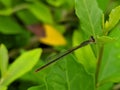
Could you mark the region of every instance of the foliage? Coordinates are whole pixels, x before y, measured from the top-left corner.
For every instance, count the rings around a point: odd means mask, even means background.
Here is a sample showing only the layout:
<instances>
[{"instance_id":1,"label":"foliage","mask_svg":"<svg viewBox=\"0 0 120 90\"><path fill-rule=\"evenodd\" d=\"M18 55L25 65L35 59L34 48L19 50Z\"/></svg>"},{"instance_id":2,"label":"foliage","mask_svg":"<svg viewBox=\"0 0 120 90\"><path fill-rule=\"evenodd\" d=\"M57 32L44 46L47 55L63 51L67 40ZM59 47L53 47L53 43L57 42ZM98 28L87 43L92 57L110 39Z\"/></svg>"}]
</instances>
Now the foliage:
<instances>
[{"instance_id":1,"label":"foliage","mask_svg":"<svg viewBox=\"0 0 120 90\"><path fill-rule=\"evenodd\" d=\"M69 55L61 61L56 63L56 64L53 65L50 71L49 70L46 76L45 74L44 81L45 79L44 85L43 84L40 88L39 86L33 87L27 90L35 90L34 88L38 88L37 90L42 90L44 86L44 89L45 90L47 90L47 88L51 90L55 89L59 90L63 89L61 90L79 90L77 89L82 90L84 89L85 90L91 89L89 90L94 90L94 87L90 87L94 85L93 75L88 74L85 70L82 65L76 62L76 58L72 55ZM84 87L85 84L87 84L87 87ZM71 67L72 65L72 69ZM54 78L53 76L54 74ZM78 82L79 80L79 84Z\"/></svg>"},{"instance_id":2,"label":"foliage","mask_svg":"<svg viewBox=\"0 0 120 90\"><path fill-rule=\"evenodd\" d=\"M20 56L20 57L15 60L16 61L12 63L9 67L8 69L8 55L6 47L2 44L1 43L0 50L0 67L1 71L0 86L1 88L0 89L3 90L7 90L8 85L9 85L18 78L22 76L24 74L31 70L35 64L36 64L39 59L41 53L41 49L36 49L26 52Z\"/></svg>"},{"instance_id":3,"label":"foliage","mask_svg":"<svg viewBox=\"0 0 120 90\"><path fill-rule=\"evenodd\" d=\"M120 1L110 0L13 0L0 0L0 90L52 90L112 90L115 86L115 84L120 82L120 49L119 51L120 45L120 22L119 24L120 18ZM52 65L48 66L39 72L34 73L35 69L40 66L44 65L52 60L57 57L61 55L62 51L58 56L53 55L63 50L61 49L67 49L73 46L73 47L78 45L84 41L89 39L91 35L95 38L95 43L91 43L86 46L81 48L77 50L73 53L62 58L57 62ZM45 62L44 60L50 53L50 58ZM18 86L15 86L16 83L19 83ZM41 57L41 55L43 48L43 53ZM42 49L38 48L41 47Z\"/></svg>"}]
</instances>

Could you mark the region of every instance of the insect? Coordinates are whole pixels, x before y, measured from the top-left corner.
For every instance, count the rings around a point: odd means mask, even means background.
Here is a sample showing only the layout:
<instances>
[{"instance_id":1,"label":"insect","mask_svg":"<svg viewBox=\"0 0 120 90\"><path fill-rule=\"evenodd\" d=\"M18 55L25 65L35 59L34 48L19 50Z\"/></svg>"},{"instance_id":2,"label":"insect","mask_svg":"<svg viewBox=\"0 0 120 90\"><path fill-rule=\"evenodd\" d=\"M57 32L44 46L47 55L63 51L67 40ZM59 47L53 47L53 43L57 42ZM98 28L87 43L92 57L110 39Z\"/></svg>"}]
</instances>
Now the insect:
<instances>
[{"instance_id":1,"label":"insect","mask_svg":"<svg viewBox=\"0 0 120 90\"><path fill-rule=\"evenodd\" d=\"M91 36L89 40L84 41L79 45L68 50L64 52L62 52L64 53L54 59L48 63L37 69L36 68L36 72L37 72L45 68L55 62L59 60L61 60L59 59L74 51L87 45L91 43L95 42L95 40L93 36Z\"/></svg>"}]
</instances>

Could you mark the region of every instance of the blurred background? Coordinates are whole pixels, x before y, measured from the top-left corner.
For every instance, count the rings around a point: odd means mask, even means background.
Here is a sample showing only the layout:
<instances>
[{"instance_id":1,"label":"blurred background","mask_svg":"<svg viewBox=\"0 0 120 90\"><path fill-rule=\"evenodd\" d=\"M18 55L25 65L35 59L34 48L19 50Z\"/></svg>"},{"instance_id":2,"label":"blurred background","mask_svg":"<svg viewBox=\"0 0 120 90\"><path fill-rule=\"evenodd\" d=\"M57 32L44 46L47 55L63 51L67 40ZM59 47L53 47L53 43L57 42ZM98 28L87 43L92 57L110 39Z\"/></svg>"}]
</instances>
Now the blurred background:
<instances>
[{"instance_id":1,"label":"blurred background","mask_svg":"<svg viewBox=\"0 0 120 90\"><path fill-rule=\"evenodd\" d=\"M39 47L43 49L42 57L42 60L46 60L44 59L52 54L50 53L55 54L59 52L64 49L68 49L72 47L72 38L73 32L79 28L80 24L80 22L75 13L74 0L0 0L0 44L3 43L7 48L9 52L9 59L10 57L9 63L15 62L14 61L14 59L20 55L23 51L30 50L34 48L38 48ZM30 72L29 73L25 75L11 84L8 89L9 90L25 90L29 87L37 84L40 82L36 80L38 79L34 79L34 75ZM105 19L108 19L109 12L115 7L119 5L120 5L120 0L97 0L99 6L104 13L105 15ZM36 65L39 66L40 64Z\"/></svg>"}]
</instances>

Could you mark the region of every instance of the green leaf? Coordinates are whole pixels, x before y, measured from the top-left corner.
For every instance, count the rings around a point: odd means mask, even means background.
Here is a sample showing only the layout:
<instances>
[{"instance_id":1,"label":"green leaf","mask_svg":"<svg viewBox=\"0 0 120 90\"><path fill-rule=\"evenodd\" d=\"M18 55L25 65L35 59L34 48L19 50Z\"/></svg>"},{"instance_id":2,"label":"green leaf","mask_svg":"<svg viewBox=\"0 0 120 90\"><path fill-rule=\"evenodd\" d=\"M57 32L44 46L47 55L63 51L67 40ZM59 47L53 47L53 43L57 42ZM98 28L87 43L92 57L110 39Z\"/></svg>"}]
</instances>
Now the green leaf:
<instances>
[{"instance_id":1,"label":"green leaf","mask_svg":"<svg viewBox=\"0 0 120 90\"><path fill-rule=\"evenodd\" d=\"M59 61L52 66L51 65L51 69L47 74L47 75L45 79L46 80L45 85L46 85L46 89L39 88L41 89L38 90L95 90L94 85L94 81L93 76L87 73L81 64L76 62L77 61L75 57L71 55L68 55L65 57L60 61Z\"/></svg>"},{"instance_id":2,"label":"green leaf","mask_svg":"<svg viewBox=\"0 0 120 90\"><path fill-rule=\"evenodd\" d=\"M18 17L20 18L25 25L31 25L39 22L39 21L30 11L26 10L22 10L18 12L17 13Z\"/></svg>"},{"instance_id":3,"label":"green leaf","mask_svg":"<svg viewBox=\"0 0 120 90\"><path fill-rule=\"evenodd\" d=\"M42 51L41 49L36 49L32 50L22 54L22 55L15 60L15 62L13 62L10 66L8 70L4 76L1 80L4 80L0 82L2 83L0 84L7 86L8 85L15 80L20 77L24 74L31 70L35 65L39 59L40 56Z\"/></svg>"},{"instance_id":4,"label":"green leaf","mask_svg":"<svg viewBox=\"0 0 120 90\"><path fill-rule=\"evenodd\" d=\"M69 5L67 7L70 9L68 10L73 10L74 6L75 6L75 2L72 1L74 0L66 0L67 3L64 4L67 5L65 4Z\"/></svg>"},{"instance_id":5,"label":"green leaf","mask_svg":"<svg viewBox=\"0 0 120 90\"><path fill-rule=\"evenodd\" d=\"M100 86L97 90L114 90L112 88L114 84L112 83L107 83L105 84Z\"/></svg>"},{"instance_id":6,"label":"green leaf","mask_svg":"<svg viewBox=\"0 0 120 90\"><path fill-rule=\"evenodd\" d=\"M9 8L5 9L1 9L0 11L0 15L6 16L10 16L13 12L12 8Z\"/></svg>"},{"instance_id":7,"label":"green leaf","mask_svg":"<svg viewBox=\"0 0 120 90\"><path fill-rule=\"evenodd\" d=\"M96 63L96 59L94 54L90 45L88 45L75 51L75 54L77 58L77 61L80 62L89 73L94 73L95 71ZM82 33L80 33L77 31L75 31L73 35L73 46L76 46L80 44L80 43L84 41Z\"/></svg>"},{"instance_id":8,"label":"green leaf","mask_svg":"<svg viewBox=\"0 0 120 90\"><path fill-rule=\"evenodd\" d=\"M1 76L3 77L7 70L8 64L8 51L6 47L2 44L0 46L0 64Z\"/></svg>"},{"instance_id":9,"label":"green leaf","mask_svg":"<svg viewBox=\"0 0 120 90\"><path fill-rule=\"evenodd\" d=\"M16 24L18 23L12 18L5 16L0 16L0 33L7 34L19 34L24 30L18 25L20 24Z\"/></svg>"},{"instance_id":10,"label":"green leaf","mask_svg":"<svg viewBox=\"0 0 120 90\"><path fill-rule=\"evenodd\" d=\"M96 0L98 3L101 9L105 12L106 8L107 10L107 5L108 5L110 0ZM103 2L104 2L104 3L103 4Z\"/></svg>"},{"instance_id":11,"label":"green leaf","mask_svg":"<svg viewBox=\"0 0 120 90\"><path fill-rule=\"evenodd\" d=\"M76 13L80 20L80 24L83 31L89 36L91 36L91 35L95 37L96 34L100 35L102 32L101 25L102 27L102 13L100 9L99 9L97 4L96 1L97 0L75 0L75 7Z\"/></svg>"},{"instance_id":12,"label":"green leaf","mask_svg":"<svg viewBox=\"0 0 120 90\"><path fill-rule=\"evenodd\" d=\"M37 18L41 21L45 23L47 23L52 24L53 22L52 16L50 11L48 7L43 4L39 2L35 1L34 3L28 4L28 8L36 17Z\"/></svg>"},{"instance_id":13,"label":"green leaf","mask_svg":"<svg viewBox=\"0 0 120 90\"><path fill-rule=\"evenodd\" d=\"M31 87L28 89L26 90L47 90L45 86L46 85L42 85L38 86L35 86Z\"/></svg>"},{"instance_id":14,"label":"green leaf","mask_svg":"<svg viewBox=\"0 0 120 90\"><path fill-rule=\"evenodd\" d=\"M111 11L110 16L109 14L109 19L110 20L106 21L105 26L105 32L109 32L112 28L114 28L117 23L119 22L120 18L120 6L117 7Z\"/></svg>"},{"instance_id":15,"label":"green leaf","mask_svg":"<svg viewBox=\"0 0 120 90\"><path fill-rule=\"evenodd\" d=\"M99 83L100 85L108 82L120 82L120 68L119 70L120 66L120 29L119 31L120 26L118 27L114 30L111 32L109 36L111 37L118 38L115 42L111 43L105 45L104 50L104 54L103 56L101 68L99 78Z\"/></svg>"},{"instance_id":16,"label":"green leaf","mask_svg":"<svg viewBox=\"0 0 120 90\"><path fill-rule=\"evenodd\" d=\"M2 2L6 7L10 7L12 3L12 0L0 0L0 2Z\"/></svg>"},{"instance_id":17,"label":"green leaf","mask_svg":"<svg viewBox=\"0 0 120 90\"><path fill-rule=\"evenodd\" d=\"M54 6L58 7L65 3L67 1L63 0L47 0L48 3Z\"/></svg>"},{"instance_id":18,"label":"green leaf","mask_svg":"<svg viewBox=\"0 0 120 90\"><path fill-rule=\"evenodd\" d=\"M99 43L104 43L102 44L114 42L118 39L113 37L107 36L97 36L97 39Z\"/></svg>"},{"instance_id":19,"label":"green leaf","mask_svg":"<svg viewBox=\"0 0 120 90\"><path fill-rule=\"evenodd\" d=\"M7 90L7 87L5 86L1 86L0 84L0 90Z\"/></svg>"}]
</instances>

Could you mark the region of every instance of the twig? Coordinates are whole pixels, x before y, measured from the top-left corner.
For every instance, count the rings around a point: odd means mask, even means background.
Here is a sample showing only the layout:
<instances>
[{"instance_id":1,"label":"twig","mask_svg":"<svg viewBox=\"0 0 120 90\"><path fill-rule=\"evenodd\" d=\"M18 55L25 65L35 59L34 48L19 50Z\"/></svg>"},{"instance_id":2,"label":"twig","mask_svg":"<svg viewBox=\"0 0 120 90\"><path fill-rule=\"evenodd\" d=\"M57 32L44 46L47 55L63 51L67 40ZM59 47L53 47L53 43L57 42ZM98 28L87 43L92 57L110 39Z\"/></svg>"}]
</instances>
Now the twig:
<instances>
[{"instance_id":1,"label":"twig","mask_svg":"<svg viewBox=\"0 0 120 90\"><path fill-rule=\"evenodd\" d=\"M98 84L98 82L99 74L102 61L102 58L104 49L104 45L101 45L98 57L97 62L96 71L95 78L96 88Z\"/></svg>"}]
</instances>

